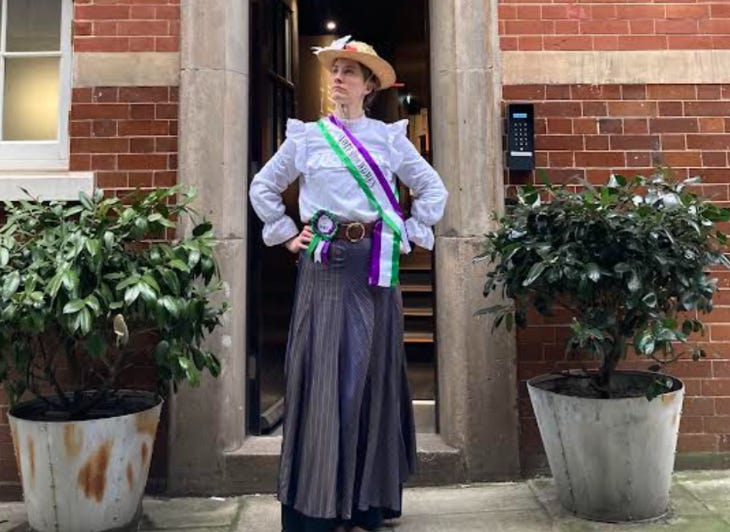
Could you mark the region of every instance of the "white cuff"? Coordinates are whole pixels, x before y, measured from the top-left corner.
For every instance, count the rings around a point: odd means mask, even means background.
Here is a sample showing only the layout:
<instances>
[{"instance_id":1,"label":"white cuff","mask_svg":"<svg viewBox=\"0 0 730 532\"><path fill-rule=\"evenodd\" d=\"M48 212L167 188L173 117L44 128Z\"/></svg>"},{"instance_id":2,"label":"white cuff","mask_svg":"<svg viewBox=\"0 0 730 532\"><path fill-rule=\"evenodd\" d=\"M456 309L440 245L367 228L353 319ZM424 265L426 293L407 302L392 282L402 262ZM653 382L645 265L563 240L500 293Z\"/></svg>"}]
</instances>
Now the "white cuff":
<instances>
[{"instance_id":1,"label":"white cuff","mask_svg":"<svg viewBox=\"0 0 730 532\"><path fill-rule=\"evenodd\" d=\"M299 231L295 223L290 217L285 215L273 222L265 223L262 232L264 243L268 246L274 246L285 242L298 234Z\"/></svg>"},{"instance_id":2,"label":"white cuff","mask_svg":"<svg viewBox=\"0 0 730 532\"><path fill-rule=\"evenodd\" d=\"M406 219L405 224L408 240L419 246L429 250L433 249L434 245L434 235L431 227L420 222L413 217Z\"/></svg>"}]
</instances>

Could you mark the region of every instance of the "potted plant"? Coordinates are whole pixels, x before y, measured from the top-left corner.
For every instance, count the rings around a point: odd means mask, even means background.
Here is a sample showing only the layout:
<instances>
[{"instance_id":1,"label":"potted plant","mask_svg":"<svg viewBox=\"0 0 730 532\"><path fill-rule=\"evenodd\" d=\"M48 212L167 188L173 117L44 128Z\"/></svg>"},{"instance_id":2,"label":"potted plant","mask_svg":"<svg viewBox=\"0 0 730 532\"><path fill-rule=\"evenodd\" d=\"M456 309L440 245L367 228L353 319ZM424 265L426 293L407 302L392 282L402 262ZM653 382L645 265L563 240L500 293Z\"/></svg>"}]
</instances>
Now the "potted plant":
<instances>
[{"instance_id":1,"label":"potted plant","mask_svg":"<svg viewBox=\"0 0 730 532\"><path fill-rule=\"evenodd\" d=\"M163 237L181 218L195 219L190 205L195 193L175 187L117 199L96 191L91 198L82 193L77 204L33 200L5 204L6 221L0 230L0 379L12 403L9 418L30 526L36 531L95 531L119 529L132 525L139 517L162 400L158 393L124 389L124 373L139 366L155 367L161 392L184 381L196 385L205 370L216 376L221 366L215 355L201 347L204 336L219 325L227 304L216 295L221 286L213 253L214 240L210 223L196 223L189 236L168 243Z\"/></svg>"},{"instance_id":2,"label":"potted plant","mask_svg":"<svg viewBox=\"0 0 730 532\"><path fill-rule=\"evenodd\" d=\"M645 520L667 512L683 393L683 382L660 372L664 365L684 355L699 360L706 352L691 341L705 330L700 315L711 311L717 284L708 271L713 265L730 265L722 250L727 238L716 226L716 222L730 220L730 212L698 196L692 187L699 179L675 182L667 169L659 169L654 176L629 179L616 175L603 187L582 181L572 185L519 188L516 200L499 221L496 230L488 234L484 253L474 260L491 260L495 267L487 274L484 296L496 292L514 304L495 304L478 312L495 315L495 326L526 326L529 316L563 313L571 327L565 352L596 357L596 370L554 372L528 381L529 394L562 505L579 516L602 521ZM650 371L618 371L617 366L629 351L653 361Z\"/></svg>"}]
</instances>

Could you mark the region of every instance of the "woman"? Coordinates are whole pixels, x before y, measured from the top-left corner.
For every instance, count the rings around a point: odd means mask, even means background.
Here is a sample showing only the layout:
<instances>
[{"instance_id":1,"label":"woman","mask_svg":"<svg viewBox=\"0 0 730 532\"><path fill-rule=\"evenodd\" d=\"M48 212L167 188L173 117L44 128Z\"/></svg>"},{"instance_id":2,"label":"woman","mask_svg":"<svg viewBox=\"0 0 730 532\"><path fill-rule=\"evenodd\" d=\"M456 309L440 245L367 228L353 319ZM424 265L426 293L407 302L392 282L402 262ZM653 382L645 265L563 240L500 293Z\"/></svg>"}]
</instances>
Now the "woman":
<instances>
[{"instance_id":1,"label":"woman","mask_svg":"<svg viewBox=\"0 0 730 532\"><path fill-rule=\"evenodd\" d=\"M416 461L414 423L405 367L401 294L398 285L398 255L410 251L409 240L430 250L434 242L431 226L442 217L447 194L439 176L418 153L406 136L407 121L388 124L365 117L364 106L378 90L388 88L396 81L393 68L366 43L350 42L348 36L314 52L330 74L329 91L337 110L331 116L311 124L289 119L285 142L252 181L249 194L255 211L264 223L263 235L266 245L284 244L289 251L299 255L297 287L285 363L286 390L283 440L277 493L282 505L282 527L287 532L376 529L384 519L400 516L402 488ZM300 175L299 203L303 229L299 231L294 221L286 216L281 193ZM404 221L396 198L395 174L415 192L411 218Z\"/></svg>"}]
</instances>

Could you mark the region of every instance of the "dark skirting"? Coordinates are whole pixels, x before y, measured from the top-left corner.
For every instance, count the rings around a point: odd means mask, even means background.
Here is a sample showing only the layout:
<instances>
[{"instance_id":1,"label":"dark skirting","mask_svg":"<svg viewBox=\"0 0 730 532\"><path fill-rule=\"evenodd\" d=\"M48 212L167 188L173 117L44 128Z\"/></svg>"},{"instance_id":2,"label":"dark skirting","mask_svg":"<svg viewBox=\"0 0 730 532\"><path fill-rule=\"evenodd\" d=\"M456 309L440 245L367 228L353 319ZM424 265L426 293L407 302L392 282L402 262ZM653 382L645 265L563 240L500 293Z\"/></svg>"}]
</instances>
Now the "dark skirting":
<instances>
[{"instance_id":1,"label":"dark skirting","mask_svg":"<svg viewBox=\"0 0 730 532\"><path fill-rule=\"evenodd\" d=\"M277 496L282 504L282 523L286 532L304 532L328 530L343 522L372 530L384 519L400 516L403 484L415 468L416 454L412 405L407 381L403 337L402 299L399 287L389 288L372 287L367 284L371 241L366 239L358 243L333 241L328 264L315 263L304 254L300 255L296 297L290 328L285 370L286 387L283 437Z\"/></svg>"}]
</instances>

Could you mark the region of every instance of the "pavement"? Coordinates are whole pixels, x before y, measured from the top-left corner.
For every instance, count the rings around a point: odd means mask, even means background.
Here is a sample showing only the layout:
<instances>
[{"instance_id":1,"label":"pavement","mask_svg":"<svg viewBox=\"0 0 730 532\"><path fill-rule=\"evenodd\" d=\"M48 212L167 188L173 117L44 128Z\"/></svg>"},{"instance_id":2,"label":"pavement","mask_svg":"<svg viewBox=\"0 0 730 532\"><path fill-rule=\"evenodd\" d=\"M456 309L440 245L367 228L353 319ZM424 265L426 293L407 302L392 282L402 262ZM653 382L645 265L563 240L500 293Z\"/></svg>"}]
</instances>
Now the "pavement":
<instances>
[{"instance_id":1,"label":"pavement","mask_svg":"<svg viewBox=\"0 0 730 532\"><path fill-rule=\"evenodd\" d=\"M484 483L444 487L407 489L404 494L404 516L391 522L382 530L389 532L590 532L624 531L643 532L671 531L694 532L730 532L730 471L696 471L675 473L670 513L661 519L648 523L615 525L592 522L574 517L560 507L552 480L548 478L536 478L524 482L502 483ZM144 515L139 529L146 531L214 532L279 532L279 504L272 495L251 495L234 498L144 498ZM0 503L0 532L19 532L28 530L22 503Z\"/></svg>"}]
</instances>

